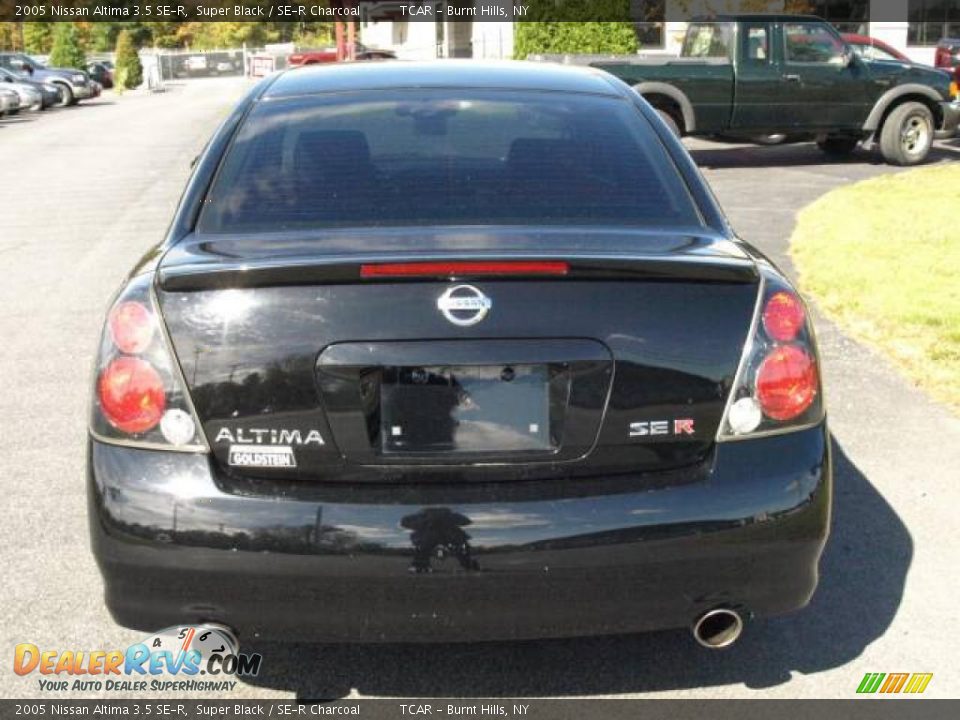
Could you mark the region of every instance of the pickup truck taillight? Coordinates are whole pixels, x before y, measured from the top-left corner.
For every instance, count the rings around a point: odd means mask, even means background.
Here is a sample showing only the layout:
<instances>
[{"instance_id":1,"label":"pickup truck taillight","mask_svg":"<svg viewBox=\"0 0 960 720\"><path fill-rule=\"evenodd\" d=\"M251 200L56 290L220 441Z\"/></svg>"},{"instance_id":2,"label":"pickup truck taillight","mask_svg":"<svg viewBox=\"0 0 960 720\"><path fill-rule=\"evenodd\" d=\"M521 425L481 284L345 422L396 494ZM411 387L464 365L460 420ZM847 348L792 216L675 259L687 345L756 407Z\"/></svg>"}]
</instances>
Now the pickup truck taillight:
<instances>
[{"instance_id":1,"label":"pickup truck taillight","mask_svg":"<svg viewBox=\"0 0 960 720\"><path fill-rule=\"evenodd\" d=\"M807 310L799 296L772 276L765 274L760 287L757 306L740 365L729 396L717 440L721 441L779 433L812 425L823 419L822 392L814 337Z\"/></svg>"},{"instance_id":2,"label":"pickup truck taillight","mask_svg":"<svg viewBox=\"0 0 960 720\"><path fill-rule=\"evenodd\" d=\"M97 440L147 448L204 452L208 450L183 380L155 302L149 276L133 279L121 292L108 313L97 358L90 426L91 433Z\"/></svg>"}]
</instances>

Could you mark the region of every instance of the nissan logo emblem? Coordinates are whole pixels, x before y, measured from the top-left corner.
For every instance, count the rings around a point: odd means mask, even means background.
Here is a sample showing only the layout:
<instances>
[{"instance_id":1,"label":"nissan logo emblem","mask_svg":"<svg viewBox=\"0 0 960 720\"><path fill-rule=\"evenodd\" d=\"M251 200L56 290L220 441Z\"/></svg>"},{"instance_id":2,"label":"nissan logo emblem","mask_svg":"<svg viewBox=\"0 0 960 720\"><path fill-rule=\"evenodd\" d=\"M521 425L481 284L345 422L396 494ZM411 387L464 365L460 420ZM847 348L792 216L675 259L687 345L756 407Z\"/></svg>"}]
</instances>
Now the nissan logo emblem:
<instances>
[{"instance_id":1,"label":"nissan logo emblem","mask_svg":"<svg viewBox=\"0 0 960 720\"><path fill-rule=\"evenodd\" d=\"M492 300L477 288L470 285L457 285L447 289L437 300L437 307L446 319L453 324L462 327L472 326L482 321L492 307Z\"/></svg>"}]
</instances>

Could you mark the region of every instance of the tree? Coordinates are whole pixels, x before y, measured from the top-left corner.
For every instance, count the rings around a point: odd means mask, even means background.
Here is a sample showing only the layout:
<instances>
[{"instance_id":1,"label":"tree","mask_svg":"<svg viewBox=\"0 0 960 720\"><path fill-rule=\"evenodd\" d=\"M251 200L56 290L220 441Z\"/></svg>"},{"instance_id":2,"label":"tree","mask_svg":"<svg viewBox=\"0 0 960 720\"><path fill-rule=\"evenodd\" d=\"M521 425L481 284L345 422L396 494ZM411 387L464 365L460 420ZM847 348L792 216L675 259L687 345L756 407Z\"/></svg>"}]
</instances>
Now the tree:
<instances>
[{"instance_id":1,"label":"tree","mask_svg":"<svg viewBox=\"0 0 960 720\"><path fill-rule=\"evenodd\" d=\"M130 23L101 21L99 22L89 23L90 46L94 51L101 52L109 52L114 49L119 32L124 29L124 25L129 25Z\"/></svg>"},{"instance_id":2,"label":"tree","mask_svg":"<svg viewBox=\"0 0 960 720\"><path fill-rule=\"evenodd\" d=\"M53 41L53 27L52 23L46 22L28 22L23 24L23 30L24 48L25 52L37 54L48 54L51 49Z\"/></svg>"},{"instance_id":3,"label":"tree","mask_svg":"<svg viewBox=\"0 0 960 720\"><path fill-rule=\"evenodd\" d=\"M149 37L139 39L141 45L150 45L154 47L169 49L180 47L181 43L178 34L180 23L174 22L168 22L152 21L141 23L142 28L149 33Z\"/></svg>"},{"instance_id":4,"label":"tree","mask_svg":"<svg viewBox=\"0 0 960 720\"><path fill-rule=\"evenodd\" d=\"M77 31L73 23L69 22L54 22L53 41L49 60L51 66L56 67L84 69L86 63L86 58L78 37Z\"/></svg>"},{"instance_id":5,"label":"tree","mask_svg":"<svg viewBox=\"0 0 960 720\"><path fill-rule=\"evenodd\" d=\"M135 88L143 82L143 68L131 36L127 30L122 30L118 35L116 47L116 63L115 84L119 90Z\"/></svg>"},{"instance_id":6,"label":"tree","mask_svg":"<svg viewBox=\"0 0 960 720\"><path fill-rule=\"evenodd\" d=\"M0 23L0 48L12 50L23 49L19 47L19 40L22 24L23 23L8 22L4 23Z\"/></svg>"}]
</instances>

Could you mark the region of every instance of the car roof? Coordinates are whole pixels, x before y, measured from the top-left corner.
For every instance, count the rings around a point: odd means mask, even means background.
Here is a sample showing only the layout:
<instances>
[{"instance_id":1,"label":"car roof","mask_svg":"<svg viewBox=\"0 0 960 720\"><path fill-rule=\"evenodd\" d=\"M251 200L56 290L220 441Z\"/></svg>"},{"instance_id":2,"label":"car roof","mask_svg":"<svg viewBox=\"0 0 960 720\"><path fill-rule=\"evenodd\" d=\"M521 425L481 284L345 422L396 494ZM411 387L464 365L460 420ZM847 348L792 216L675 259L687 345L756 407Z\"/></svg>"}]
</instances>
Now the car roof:
<instances>
[{"instance_id":1,"label":"car roof","mask_svg":"<svg viewBox=\"0 0 960 720\"><path fill-rule=\"evenodd\" d=\"M611 76L596 69L555 64L513 61L440 60L425 62L391 61L312 65L288 70L280 74L264 92L263 99L278 98L309 94L392 88L461 88L551 91L598 94L617 96L621 94Z\"/></svg>"}]
</instances>

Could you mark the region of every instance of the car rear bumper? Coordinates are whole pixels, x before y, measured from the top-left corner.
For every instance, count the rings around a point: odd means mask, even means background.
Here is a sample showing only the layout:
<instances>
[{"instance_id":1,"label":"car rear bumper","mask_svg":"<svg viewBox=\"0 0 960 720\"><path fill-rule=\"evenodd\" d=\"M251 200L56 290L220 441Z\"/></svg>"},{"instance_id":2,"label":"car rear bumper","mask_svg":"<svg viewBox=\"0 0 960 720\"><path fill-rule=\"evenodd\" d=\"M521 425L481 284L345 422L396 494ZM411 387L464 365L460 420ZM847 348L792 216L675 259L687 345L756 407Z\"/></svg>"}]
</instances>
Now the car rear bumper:
<instances>
[{"instance_id":1,"label":"car rear bumper","mask_svg":"<svg viewBox=\"0 0 960 720\"><path fill-rule=\"evenodd\" d=\"M747 615L775 615L805 606L817 585L817 565L828 533L831 499L831 470L826 423L807 430L769 438L720 444L700 469L623 477L456 486L420 485L288 488L284 494L249 483L241 490L212 466L206 455L138 450L91 441L88 472L92 546L104 578L106 602L115 620L123 625L149 631L182 622L218 621L234 628L241 636L291 640L410 641L503 639L631 632L683 626L713 606L733 606Z\"/></svg>"},{"instance_id":2,"label":"car rear bumper","mask_svg":"<svg viewBox=\"0 0 960 720\"><path fill-rule=\"evenodd\" d=\"M950 102L945 102L941 103L943 121L940 127L935 134L936 139L946 139L954 136L960 126L960 100Z\"/></svg>"}]
</instances>

